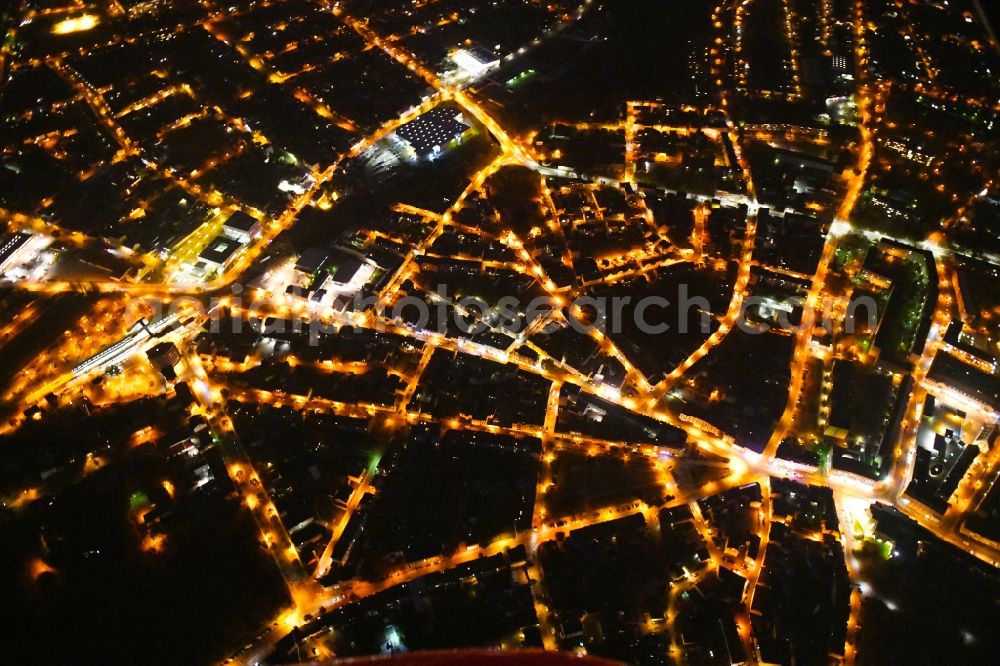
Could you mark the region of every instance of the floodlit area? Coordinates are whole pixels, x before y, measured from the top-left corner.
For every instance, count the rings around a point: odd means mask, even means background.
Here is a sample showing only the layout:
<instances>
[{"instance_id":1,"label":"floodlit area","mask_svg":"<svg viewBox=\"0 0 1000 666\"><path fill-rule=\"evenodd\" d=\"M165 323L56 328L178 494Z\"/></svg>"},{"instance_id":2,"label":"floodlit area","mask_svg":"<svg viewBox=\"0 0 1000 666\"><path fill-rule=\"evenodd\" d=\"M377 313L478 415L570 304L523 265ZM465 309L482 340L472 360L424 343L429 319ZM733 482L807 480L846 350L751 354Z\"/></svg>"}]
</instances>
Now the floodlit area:
<instances>
[{"instance_id":1,"label":"floodlit area","mask_svg":"<svg viewBox=\"0 0 1000 666\"><path fill-rule=\"evenodd\" d=\"M94 14L82 14L82 15L61 20L55 23L52 27L52 34L61 35L90 30L99 24L100 18Z\"/></svg>"}]
</instances>

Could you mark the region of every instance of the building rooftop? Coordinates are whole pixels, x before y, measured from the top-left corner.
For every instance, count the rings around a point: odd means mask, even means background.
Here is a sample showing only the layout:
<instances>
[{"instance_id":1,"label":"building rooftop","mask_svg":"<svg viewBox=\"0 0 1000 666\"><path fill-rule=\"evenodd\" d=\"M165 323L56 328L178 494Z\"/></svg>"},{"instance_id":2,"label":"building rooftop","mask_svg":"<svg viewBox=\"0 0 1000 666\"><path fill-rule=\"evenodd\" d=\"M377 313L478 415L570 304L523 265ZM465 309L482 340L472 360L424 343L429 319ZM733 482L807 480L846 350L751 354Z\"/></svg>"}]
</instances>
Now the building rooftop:
<instances>
[{"instance_id":1,"label":"building rooftop","mask_svg":"<svg viewBox=\"0 0 1000 666\"><path fill-rule=\"evenodd\" d=\"M975 400L994 409L1000 409L1000 379L968 365L948 354L939 353L935 357L928 374L929 379L943 383L965 394Z\"/></svg>"},{"instance_id":2,"label":"building rooftop","mask_svg":"<svg viewBox=\"0 0 1000 666\"><path fill-rule=\"evenodd\" d=\"M304 273L313 274L322 268L323 264L327 261L329 254L326 250L315 248L309 248L301 253L295 264L295 269Z\"/></svg>"},{"instance_id":3,"label":"building rooftop","mask_svg":"<svg viewBox=\"0 0 1000 666\"><path fill-rule=\"evenodd\" d=\"M351 280L363 263L361 259L345 252L337 252L331 259L330 273L333 281L342 284L346 284Z\"/></svg>"},{"instance_id":4,"label":"building rooftop","mask_svg":"<svg viewBox=\"0 0 1000 666\"><path fill-rule=\"evenodd\" d=\"M482 46L477 45L470 48L464 48L455 50L451 56L452 61L464 72L474 76L478 76L490 69L499 65L500 59L497 55Z\"/></svg>"},{"instance_id":5,"label":"building rooftop","mask_svg":"<svg viewBox=\"0 0 1000 666\"><path fill-rule=\"evenodd\" d=\"M4 237L0 243L0 265L5 261L26 243L33 236L23 233L18 233Z\"/></svg>"},{"instance_id":6,"label":"building rooftop","mask_svg":"<svg viewBox=\"0 0 1000 666\"><path fill-rule=\"evenodd\" d=\"M396 130L397 135L411 145L416 152L421 155L427 154L446 143L460 136L469 129L469 125L459 120L460 114L453 108L438 106L415 119L403 125Z\"/></svg>"},{"instance_id":7,"label":"building rooftop","mask_svg":"<svg viewBox=\"0 0 1000 666\"><path fill-rule=\"evenodd\" d=\"M224 227L247 233L251 232L260 222L243 211L236 211L224 222Z\"/></svg>"},{"instance_id":8,"label":"building rooftop","mask_svg":"<svg viewBox=\"0 0 1000 666\"><path fill-rule=\"evenodd\" d=\"M232 257L242 246L240 243L222 236L216 236L199 255L199 258L209 262L221 265L229 261Z\"/></svg>"}]
</instances>

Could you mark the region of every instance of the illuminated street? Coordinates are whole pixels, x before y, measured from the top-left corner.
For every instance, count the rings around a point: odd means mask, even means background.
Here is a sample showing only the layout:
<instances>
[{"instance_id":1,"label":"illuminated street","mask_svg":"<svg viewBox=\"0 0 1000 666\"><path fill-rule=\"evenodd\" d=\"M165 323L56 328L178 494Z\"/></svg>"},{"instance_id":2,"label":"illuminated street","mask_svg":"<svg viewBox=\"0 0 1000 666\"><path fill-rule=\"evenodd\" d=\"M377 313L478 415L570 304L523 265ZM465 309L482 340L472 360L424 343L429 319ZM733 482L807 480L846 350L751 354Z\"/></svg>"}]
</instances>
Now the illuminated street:
<instances>
[{"instance_id":1,"label":"illuminated street","mask_svg":"<svg viewBox=\"0 0 1000 666\"><path fill-rule=\"evenodd\" d=\"M240 4L113 1L98 5L17 3L3 12L0 100L6 131L0 162L0 364L4 369L0 397L0 547L9 663L337 663L340 659L445 650L559 651L631 664L990 663L999 644L991 625L1000 591L1000 200L997 196L1000 49L979 2L741 0L669 3L280 0Z\"/></svg>"}]
</instances>

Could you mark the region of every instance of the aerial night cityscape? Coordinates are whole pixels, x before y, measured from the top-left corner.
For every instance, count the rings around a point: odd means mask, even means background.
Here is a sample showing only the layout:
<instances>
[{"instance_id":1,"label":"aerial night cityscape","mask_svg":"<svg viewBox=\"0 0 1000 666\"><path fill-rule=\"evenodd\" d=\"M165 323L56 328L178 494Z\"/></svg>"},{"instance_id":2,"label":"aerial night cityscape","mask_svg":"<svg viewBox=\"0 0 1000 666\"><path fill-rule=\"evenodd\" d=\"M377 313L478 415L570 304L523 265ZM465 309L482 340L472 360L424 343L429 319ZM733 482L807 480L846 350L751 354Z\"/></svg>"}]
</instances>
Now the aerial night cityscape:
<instances>
[{"instance_id":1,"label":"aerial night cityscape","mask_svg":"<svg viewBox=\"0 0 1000 666\"><path fill-rule=\"evenodd\" d=\"M992 665L1000 660L1000 49L996 0L197 0L12 0L0 4L0 614L0 664L560 664Z\"/></svg>"}]
</instances>

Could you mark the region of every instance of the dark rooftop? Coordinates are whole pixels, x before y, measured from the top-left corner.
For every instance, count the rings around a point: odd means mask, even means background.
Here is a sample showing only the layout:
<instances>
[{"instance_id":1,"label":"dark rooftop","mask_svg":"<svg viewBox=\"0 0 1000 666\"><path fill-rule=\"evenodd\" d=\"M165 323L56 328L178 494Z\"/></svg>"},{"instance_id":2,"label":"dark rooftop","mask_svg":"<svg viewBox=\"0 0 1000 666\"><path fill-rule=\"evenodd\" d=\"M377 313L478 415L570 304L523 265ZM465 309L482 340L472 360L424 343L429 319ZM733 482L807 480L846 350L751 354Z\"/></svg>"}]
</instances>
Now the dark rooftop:
<instances>
[{"instance_id":1,"label":"dark rooftop","mask_svg":"<svg viewBox=\"0 0 1000 666\"><path fill-rule=\"evenodd\" d=\"M199 255L199 258L218 264L224 264L243 246L239 243L223 236L216 236Z\"/></svg>"},{"instance_id":2,"label":"dark rooftop","mask_svg":"<svg viewBox=\"0 0 1000 666\"><path fill-rule=\"evenodd\" d=\"M225 227L248 233L260 222L243 211L236 211L228 218L224 225Z\"/></svg>"}]
</instances>

